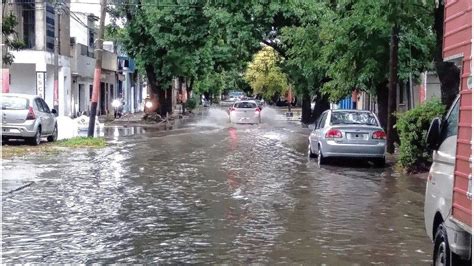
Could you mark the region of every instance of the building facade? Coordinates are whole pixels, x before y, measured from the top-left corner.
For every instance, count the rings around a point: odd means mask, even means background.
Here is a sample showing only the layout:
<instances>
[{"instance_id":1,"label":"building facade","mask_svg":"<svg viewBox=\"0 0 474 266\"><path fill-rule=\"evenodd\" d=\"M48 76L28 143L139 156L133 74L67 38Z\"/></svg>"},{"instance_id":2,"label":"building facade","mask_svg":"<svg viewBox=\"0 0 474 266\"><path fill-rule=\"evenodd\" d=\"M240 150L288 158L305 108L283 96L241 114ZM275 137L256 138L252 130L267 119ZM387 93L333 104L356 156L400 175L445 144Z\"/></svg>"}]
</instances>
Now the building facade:
<instances>
[{"instance_id":1,"label":"building facade","mask_svg":"<svg viewBox=\"0 0 474 266\"><path fill-rule=\"evenodd\" d=\"M63 1L63 5L56 7L46 1L24 1L12 0L6 2L4 7L8 13L15 15L18 23L16 30L19 39L23 40L26 48L19 51L10 51L15 58L13 64L2 70L3 73L2 92L6 93L10 92L19 93L36 94L41 95L50 106L57 108L60 115L69 115L71 112L71 107L68 101L71 94L71 68L70 64L71 58L69 40L70 31L69 16L64 13L70 6L70 1ZM55 40L56 36L55 27L57 23L58 29L58 80L54 81L54 73L56 69L54 57Z\"/></svg>"}]
</instances>

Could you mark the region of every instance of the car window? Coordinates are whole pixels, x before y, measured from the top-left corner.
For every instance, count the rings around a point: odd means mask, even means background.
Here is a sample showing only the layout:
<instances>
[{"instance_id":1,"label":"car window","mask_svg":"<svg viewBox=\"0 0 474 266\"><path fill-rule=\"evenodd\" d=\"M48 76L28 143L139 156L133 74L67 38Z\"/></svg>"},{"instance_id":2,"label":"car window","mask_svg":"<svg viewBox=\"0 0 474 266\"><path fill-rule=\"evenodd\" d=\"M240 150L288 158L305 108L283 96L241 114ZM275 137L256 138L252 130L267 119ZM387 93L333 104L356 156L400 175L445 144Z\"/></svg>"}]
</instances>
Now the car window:
<instances>
[{"instance_id":1,"label":"car window","mask_svg":"<svg viewBox=\"0 0 474 266\"><path fill-rule=\"evenodd\" d=\"M39 99L42 104L44 112L49 113L51 113L50 109L46 102L42 99Z\"/></svg>"},{"instance_id":2,"label":"car window","mask_svg":"<svg viewBox=\"0 0 474 266\"><path fill-rule=\"evenodd\" d=\"M331 121L329 122L333 125L344 124L358 124L369 125L378 126L377 120L373 114L368 112L353 112L347 111L349 112L333 112L331 116Z\"/></svg>"},{"instance_id":3,"label":"car window","mask_svg":"<svg viewBox=\"0 0 474 266\"><path fill-rule=\"evenodd\" d=\"M323 128L325 124L327 116L328 113L326 112L327 113L323 113L320 120L318 125L317 128Z\"/></svg>"},{"instance_id":4,"label":"car window","mask_svg":"<svg viewBox=\"0 0 474 266\"><path fill-rule=\"evenodd\" d=\"M459 110L459 100L457 100L455 104L452 108L448 115L443 125L441 136L441 140L443 140L451 136L457 135L458 128Z\"/></svg>"},{"instance_id":5,"label":"car window","mask_svg":"<svg viewBox=\"0 0 474 266\"><path fill-rule=\"evenodd\" d=\"M257 108L257 105L255 103L251 102L239 102L241 103L237 103L233 106L236 108Z\"/></svg>"},{"instance_id":6,"label":"car window","mask_svg":"<svg viewBox=\"0 0 474 266\"><path fill-rule=\"evenodd\" d=\"M15 96L8 96L2 95L1 100L1 104L2 110L24 110L28 109L29 105L29 101L27 98Z\"/></svg>"},{"instance_id":7,"label":"car window","mask_svg":"<svg viewBox=\"0 0 474 266\"><path fill-rule=\"evenodd\" d=\"M45 112L44 108L39 98L36 98L34 101L36 105L38 110L41 112Z\"/></svg>"}]
</instances>

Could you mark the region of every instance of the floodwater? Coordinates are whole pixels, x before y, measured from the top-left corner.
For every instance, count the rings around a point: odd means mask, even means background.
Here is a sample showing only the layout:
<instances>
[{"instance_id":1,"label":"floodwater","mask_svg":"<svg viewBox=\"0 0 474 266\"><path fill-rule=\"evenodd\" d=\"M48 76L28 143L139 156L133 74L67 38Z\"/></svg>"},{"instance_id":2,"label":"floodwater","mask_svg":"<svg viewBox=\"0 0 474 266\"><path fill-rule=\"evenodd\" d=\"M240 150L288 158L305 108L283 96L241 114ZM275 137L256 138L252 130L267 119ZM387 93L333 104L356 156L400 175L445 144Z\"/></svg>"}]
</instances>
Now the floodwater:
<instances>
[{"instance_id":1,"label":"floodwater","mask_svg":"<svg viewBox=\"0 0 474 266\"><path fill-rule=\"evenodd\" d=\"M220 263L241 264L258 263L269 264L284 263L341 265L348 264L430 264L432 246L424 230L423 212L424 181L399 175L388 168L380 170L362 162L340 162L320 168L314 160L309 160L306 153L308 131L297 124L276 119L268 119L259 125L229 125L224 113L214 109L198 121L172 133L139 129L107 129L109 147L98 150L77 150L19 160L3 160L2 217L3 263Z\"/></svg>"}]
</instances>

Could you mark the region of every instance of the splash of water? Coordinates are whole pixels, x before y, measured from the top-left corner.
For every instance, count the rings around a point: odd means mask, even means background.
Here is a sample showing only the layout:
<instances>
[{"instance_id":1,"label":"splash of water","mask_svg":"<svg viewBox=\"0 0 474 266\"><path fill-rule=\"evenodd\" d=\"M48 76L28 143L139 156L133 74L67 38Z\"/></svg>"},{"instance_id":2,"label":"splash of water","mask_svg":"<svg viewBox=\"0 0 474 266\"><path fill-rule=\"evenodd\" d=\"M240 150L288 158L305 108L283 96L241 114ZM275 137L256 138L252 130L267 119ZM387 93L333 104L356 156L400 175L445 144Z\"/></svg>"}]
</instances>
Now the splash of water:
<instances>
[{"instance_id":1,"label":"splash of water","mask_svg":"<svg viewBox=\"0 0 474 266\"><path fill-rule=\"evenodd\" d=\"M196 124L197 126L214 127L222 128L228 125L229 123L229 117L228 112L220 108L210 107L207 112L203 114L203 119L197 123Z\"/></svg>"},{"instance_id":2,"label":"splash of water","mask_svg":"<svg viewBox=\"0 0 474 266\"><path fill-rule=\"evenodd\" d=\"M263 123L276 123L280 121L281 122L284 118L281 113L277 110L271 107L267 107L267 106L263 108L261 112L261 118Z\"/></svg>"}]
</instances>

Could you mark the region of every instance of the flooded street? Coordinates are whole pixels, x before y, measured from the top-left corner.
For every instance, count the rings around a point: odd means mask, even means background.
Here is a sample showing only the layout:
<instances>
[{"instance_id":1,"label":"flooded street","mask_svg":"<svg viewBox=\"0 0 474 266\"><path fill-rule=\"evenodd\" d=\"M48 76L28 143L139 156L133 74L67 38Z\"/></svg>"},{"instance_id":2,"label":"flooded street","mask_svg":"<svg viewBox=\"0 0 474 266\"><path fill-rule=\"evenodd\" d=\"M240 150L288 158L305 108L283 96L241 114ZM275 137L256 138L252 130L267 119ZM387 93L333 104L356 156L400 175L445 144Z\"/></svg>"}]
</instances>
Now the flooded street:
<instances>
[{"instance_id":1,"label":"flooded street","mask_svg":"<svg viewBox=\"0 0 474 266\"><path fill-rule=\"evenodd\" d=\"M307 158L307 138L309 131L296 123L264 118L261 125L231 125L219 115L220 110L213 110L210 115L171 133L147 129L108 129L109 147L102 149L68 151L25 159L3 160L2 226L3 263L225 263L238 264L261 263L267 264L292 263L339 265L353 263L362 265L386 263L391 264L431 264L432 245L424 231L423 208L425 181L399 175L390 168L380 169L361 162L338 162L319 168L316 161Z\"/></svg>"}]
</instances>

